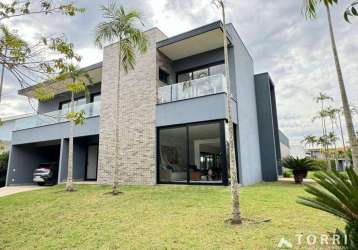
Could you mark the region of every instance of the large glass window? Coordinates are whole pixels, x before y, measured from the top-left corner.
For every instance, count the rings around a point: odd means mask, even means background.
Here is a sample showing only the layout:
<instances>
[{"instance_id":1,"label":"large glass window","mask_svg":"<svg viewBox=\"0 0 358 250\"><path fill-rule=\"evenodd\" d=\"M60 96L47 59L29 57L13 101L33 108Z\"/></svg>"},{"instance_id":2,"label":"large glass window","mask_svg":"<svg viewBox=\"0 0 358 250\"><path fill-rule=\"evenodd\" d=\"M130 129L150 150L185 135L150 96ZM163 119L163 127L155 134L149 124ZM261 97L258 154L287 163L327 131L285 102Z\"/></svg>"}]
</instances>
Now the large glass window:
<instances>
[{"instance_id":1,"label":"large glass window","mask_svg":"<svg viewBox=\"0 0 358 250\"><path fill-rule=\"evenodd\" d=\"M160 152L159 167L159 177L161 182L167 182L180 183L187 182L187 150L186 127L180 127L178 128L174 128L160 129L159 135L160 141L159 148Z\"/></svg>"},{"instance_id":2,"label":"large glass window","mask_svg":"<svg viewBox=\"0 0 358 250\"><path fill-rule=\"evenodd\" d=\"M177 81L178 83L196 79L198 79L214 75L223 74L224 74L224 64L222 63L221 63L211 66L204 67L200 69L192 70L186 71L188 72L178 73L177 77Z\"/></svg>"},{"instance_id":3,"label":"large glass window","mask_svg":"<svg viewBox=\"0 0 358 250\"><path fill-rule=\"evenodd\" d=\"M66 101L61 103L60 102L60 106L59 109L65 111L63 112L68 112L70 111L71 101ZM78 98L74 100L75 107L80 106L86 104L86 98L84 97L80 98Z\"/></svg>"},{"instance_id":4,"label":"large glass window","mask_svg":"<svg viewBox=\"0 0 358 250\"><path fill-rule=\"evenodd\" d=\"M204 123L192 125L184 125L179 127L169 128L160 128L158 133L159 137L159 143L158 147L159 151L158 161L159 179L160 182L176 183L211 183L216 184L223 183L227 183L225 146L224 129L224 122L213 122L211 123Z\"/></svg>"},{"instance_id":5,"label":"large glass window","mask_svg":"<svg viewBox=\"0 0 358 250\"><path fill-rule=\"evenodd\" d=\"M224 154L221 141L220 132L220 123L211 123L209 124L195 125L189 126L189 156L190 178L190 182L196 183L197 182L215 182L222 183L223 164L222 157Z\"/></svg>"}]
</instances>

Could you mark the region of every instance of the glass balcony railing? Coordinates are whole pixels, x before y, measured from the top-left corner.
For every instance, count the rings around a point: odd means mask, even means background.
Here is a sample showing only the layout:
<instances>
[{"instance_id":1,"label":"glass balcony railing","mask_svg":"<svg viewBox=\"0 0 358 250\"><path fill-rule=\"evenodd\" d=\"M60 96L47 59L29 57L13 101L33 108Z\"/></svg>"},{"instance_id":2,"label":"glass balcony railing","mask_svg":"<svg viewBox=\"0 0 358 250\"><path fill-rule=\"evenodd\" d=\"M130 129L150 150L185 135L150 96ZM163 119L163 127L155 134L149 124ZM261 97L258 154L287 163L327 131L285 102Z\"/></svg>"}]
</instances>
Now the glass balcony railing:
<instances>
[{"instance_id":1,"label":"glass balcony railing","mask_svg":"<svg viewBox=\"0 0 358 250\"><path fill-rule=\"evenodd\" d=\"M57 110L52 112L41 114L34 115L29 117L19 119L15 121L14 131L32 128L49 125L63 122L67 122L66 116L69 110ZM83 110L85 113L85 117L88 118L100 115L100 110L101 102L100 101L77 106L75 107L75 111L78 112Z\"/></svg>"},{"instance_id":2,"label":"glass balcony railing","mask_svg":"<svg viewBox=\"0 0 358 250\"><path fill-rule=\"evenodd\" d=\"M179 83L165 86L158 88L158 103L166 103L181 100L193 98L203 96L226 92L226 83L225 76L221 74L217 74L219 75L215 75Z\"/></svg>"}]
</instances>

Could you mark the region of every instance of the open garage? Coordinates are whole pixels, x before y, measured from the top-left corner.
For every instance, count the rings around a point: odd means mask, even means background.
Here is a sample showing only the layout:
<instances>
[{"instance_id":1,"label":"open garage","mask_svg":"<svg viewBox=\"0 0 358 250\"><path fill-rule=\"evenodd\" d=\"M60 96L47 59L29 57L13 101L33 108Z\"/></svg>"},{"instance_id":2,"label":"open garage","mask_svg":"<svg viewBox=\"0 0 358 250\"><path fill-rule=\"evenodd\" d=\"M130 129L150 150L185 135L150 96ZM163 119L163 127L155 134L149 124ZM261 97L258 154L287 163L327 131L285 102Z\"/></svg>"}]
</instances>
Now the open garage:
<instances>
[{"instance_id":1,"label":"open garage","mask_svg":"<svg viewBox=\"0 0 358 250\"><path fill-rule=\"evenodd\" d=\"M47 163L54 163L59 164L61 141L56 139L55 141L51 141L35 143L18 145L12 145L11 150L9 162L11 167L9 168L8 175L8 185L12 185L31 184L32 182L33 171L38 168L40 164Z\"/></svg>"}]
</instances>

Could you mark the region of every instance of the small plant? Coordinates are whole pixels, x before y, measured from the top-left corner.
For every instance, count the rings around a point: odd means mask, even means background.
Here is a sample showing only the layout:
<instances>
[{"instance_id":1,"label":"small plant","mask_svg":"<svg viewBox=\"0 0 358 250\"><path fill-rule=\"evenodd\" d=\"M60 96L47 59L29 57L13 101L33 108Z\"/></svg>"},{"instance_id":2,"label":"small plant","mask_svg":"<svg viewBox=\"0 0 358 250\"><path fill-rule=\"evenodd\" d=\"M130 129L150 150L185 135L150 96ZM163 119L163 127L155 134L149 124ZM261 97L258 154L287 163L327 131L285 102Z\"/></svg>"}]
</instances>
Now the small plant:
<instances>
[{"instance_id":1,"label":"small plant","mask_svg":"<svg viewBox=\"0 0 358 250\"><path fill-rule=\"evenodd\" d=\"M296 185L297 184L302 184L304 178L306 178L308 171L314 171L319 169L315 164L315 160L305 157L306 158L301 158L290 156L285 158L282 162L282 166L287 169L291 169L293 173Z\"/></svg>"},{"instance_id":2,"label":"small plant","mask_svg":"<svg viewBox=\"0 0 358 250\"><path fill-rule=\"evenodd\" d=\"M292 178L292 172L291 171L287 171L287 170L283 172L283 177L286 178Z\"/></svg>"},{"instance_id":3,"label":"small plant","mask_svg":"<svg viewBox=\"0 0 358 250\"><path fill-rule=\"evenodd\" d=\"M9 152L2 152L4 153L0 153L0 187L4 186L6 181L6 176L8 163L9 157Z\"/></svg>"},{"instance_id":4,"label":"small plant","mask_svg":"<svg viewBox=\"0 0 358 250\"><path fill-rule=\"evenodd\" d=\"M314 174L314 179L318 185L307 185L306 192L312 195L311 197L299 197L298 203L327 212L342 219L346 222L345 233L348 239L344 248L348 250L358 249L358 176L351 167L344 173L340 173L336 171L321 171ZM337 229L338 234L343 235L343 232Z\"/></svg>"}]
</instances>

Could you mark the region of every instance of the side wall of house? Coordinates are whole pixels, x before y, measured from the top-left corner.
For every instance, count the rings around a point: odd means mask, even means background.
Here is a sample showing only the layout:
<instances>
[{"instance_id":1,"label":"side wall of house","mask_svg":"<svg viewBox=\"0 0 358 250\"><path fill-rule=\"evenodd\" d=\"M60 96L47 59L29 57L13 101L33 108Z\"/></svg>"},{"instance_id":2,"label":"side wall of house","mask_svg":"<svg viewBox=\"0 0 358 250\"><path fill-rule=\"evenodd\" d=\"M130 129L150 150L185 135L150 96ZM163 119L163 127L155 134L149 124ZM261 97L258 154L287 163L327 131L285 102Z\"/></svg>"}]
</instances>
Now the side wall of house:
<instances>
[{"instance_id":1,"label":"side wall of house","mask_svg":"<svg viewBox=\"0 0 358 250\"><path fill-rule=\"evenodd\" d=\"M264 181L277 181L278 177L278 168L277 161L278 157L277 152L279 145L276 144L274 115L273 104L271 98L270 86L270 82L269 75L266 73L263 74L255 75L255 79L257 102L257 108L259 123L260 142L261 150L262 172Z\"/></svg>"},{"instance_id":2,"label":"side wall of house","mask_svg":"<svg viewBox=\"0 0 358 250\"><path fill-rule=\"evenodd\" d=\"M113 166L115 162L115 125L117 122L120 126L119 136L120 142L120 149L119 178L121 183L132 184L155 184L155 150L156 146L155 125L155 116L157 73L157 61L156 42L165 38L165 35L156 28L145 31L150 44L147 52L143 55L138 56L135 68L127 73L121 72L120 85L120 103L119 108L120 112L118 121L115 120L116 88L119 81L118 66L119 61L118 54L118 44L112 44L104 49L102 79L102 94L101 98L102 102L100 122L99 161L98 174L98 183L111 183Z\"/></svg>"},{"instance_id":3,"label":"side wall of house","mask_svg":"<svg viewBox=\"0 0 358 250\"><path fill-rule=\"evenodd\" d=\"M231 52L231 58L234 57L237 99L238 125L238 131L237 135L238 147L239 171L240 183L243 185L250 185L262 181L262 177L260 153L260 148L258 124L256 105L256 100L254 76L254 70L253 61L250 55L242 41L231 24L228 24L228 32L231 37L233 44L233 52Z\"/></svg>"}]
</instances>

